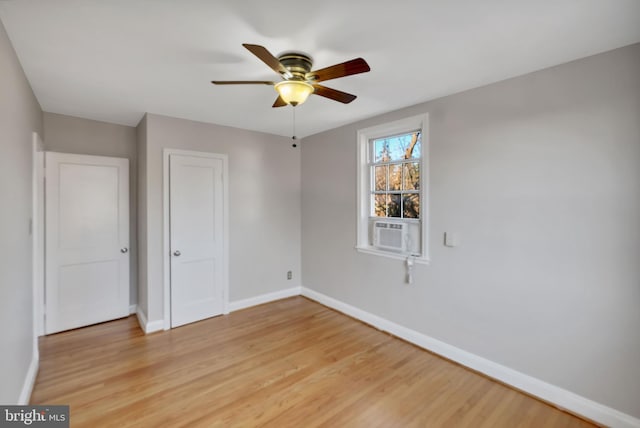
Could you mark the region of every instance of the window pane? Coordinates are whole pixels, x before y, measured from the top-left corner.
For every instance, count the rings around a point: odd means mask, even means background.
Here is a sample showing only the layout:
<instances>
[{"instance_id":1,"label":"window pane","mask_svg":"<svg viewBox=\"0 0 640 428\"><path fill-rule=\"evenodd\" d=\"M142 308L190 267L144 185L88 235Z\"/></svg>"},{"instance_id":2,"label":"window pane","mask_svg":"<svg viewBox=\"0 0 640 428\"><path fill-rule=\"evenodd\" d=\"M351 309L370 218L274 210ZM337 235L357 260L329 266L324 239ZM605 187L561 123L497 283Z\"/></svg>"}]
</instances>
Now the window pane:
<instances>
[{"instance_id":1,"label":"window pane","mask_svg":"<svg viewBox=\"0 0 640 428\"><path fill-rule=\"evenodd\" d=\"M375 179L374 188L377 191L383 191L387 190L387 174L388 166L375 166L375 174L374 181Z\"/></svg>"},{"instance_id":2,"label":"window pane","mask_svg":"<svg viewBox=\"0 0 640 428\"><path fill-rule=\"evenodd\" d=\"M404 159L417 159L421 157L421 132L416 132L405 136L404 145L404 149L405 153Z\"/></svg>"},{"instance_id":3,"label":"window pane","mask_svg":"<svg viewBox=\"0 0 640 428\"><path fill-rule=\"evenodd\" d=\"M388 194L388 217L401 217L401 194Z\"/></svg>"},{"instance_id":4,"label":"window pane","mask_svg":"<svg viewBox=\"0 0 640 428\"><path fill-rule=\"evenodd\" d=\"M375 162L384 162L400 160L404 159L404 152L405 148L404 139L405 136L396 136L392 137L388 137L377 140L375 140L375 153L376 155Z\"/></svg>"},{"instance_id":5,"label":"window pane","mask_svg":"<svg viewBox=\"0 0 640 428\"><path fill-rule=\"evenodd\" d=\"M372 207L373 215L379 217L386 217L387 205L386 201L387 199L387 194L376 194L372 196Z\"/></svg>"},{"instance_id":6,"label":"window pane","mask_svg":"<svg viewBox=\"0 0 640 428\"><path fill-rule=\"evenodd\" d=\"M384 162L401 160L406 159L417 159L421 157L421 134L418 132L383 138L374 140L374 162Z\"/></svg>"},{"instance_id":7,"label":"window pane","mask_svg":"<svg viewBox=\"0 0 640 428\"><path fill-rule=\"evenodd\" d=\"M389 148L390 160L393 161L400 160L404 159L404 146L403 141L405 137L402 136L398 137L394 137L386 139L388 143Z\"/></svg>"},{"instance_id":8,"label":"window pane","mask_svg":"<svg viewBox=\"0 0 640 428\"><path fill-rule=\"evenodd\" d=\"M403 186L403 190L420 190L420 165L417 161L403 164L404 168Z\"/></svg>"},{"instance_id":9,"label":"window pane","mask_svg":"<svg viewBox=\"0 0 640 428\"><path fill-rule=\"evenodd\" d=\"M405 194L403 198L403 218L420 218L420 201L419 194Z\"/></svg>"},{"instance_id":10,"label":"window pane","mask_svg":"<svg viewBox=\"0 0 640 428\"><path fill-rule=\"evenodd\" d=\"M389 190L401 190L402 178L402 164L389 165Z\"/></svg>"},{"instance_id":11,"label":"window pane","mask_svg":"<svg viewBox=\"0 0 640 428\"><path fill-rule=\"evenodd\" d=\"M389 146L386 140L382 139L374 141L374 162L378 163L379 162L386 162L390 160Z\"/></svg>"}]
</instances>

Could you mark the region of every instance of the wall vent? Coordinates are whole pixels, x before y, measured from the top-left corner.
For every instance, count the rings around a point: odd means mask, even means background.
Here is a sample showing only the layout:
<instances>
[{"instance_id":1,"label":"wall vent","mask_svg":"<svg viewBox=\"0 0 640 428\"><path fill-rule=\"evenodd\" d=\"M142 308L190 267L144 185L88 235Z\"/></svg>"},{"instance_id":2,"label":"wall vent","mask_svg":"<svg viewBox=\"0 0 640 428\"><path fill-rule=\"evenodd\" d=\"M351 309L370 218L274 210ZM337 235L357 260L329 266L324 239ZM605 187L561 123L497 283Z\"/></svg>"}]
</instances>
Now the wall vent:
<instances>
[{"instance_id":1,"label":"wall vent","mask_svg":"<svg viewBox=\"0 0 640 428\"><path fill-rule=\"evenodd\" d=\"M402 252L406 251L407 235L407 225L400 223L381 221L376 221L373 225L374 229L373 238L374 236L373 242L374 246L381 249L398 251Z\"/></svg>"}]
</instances>

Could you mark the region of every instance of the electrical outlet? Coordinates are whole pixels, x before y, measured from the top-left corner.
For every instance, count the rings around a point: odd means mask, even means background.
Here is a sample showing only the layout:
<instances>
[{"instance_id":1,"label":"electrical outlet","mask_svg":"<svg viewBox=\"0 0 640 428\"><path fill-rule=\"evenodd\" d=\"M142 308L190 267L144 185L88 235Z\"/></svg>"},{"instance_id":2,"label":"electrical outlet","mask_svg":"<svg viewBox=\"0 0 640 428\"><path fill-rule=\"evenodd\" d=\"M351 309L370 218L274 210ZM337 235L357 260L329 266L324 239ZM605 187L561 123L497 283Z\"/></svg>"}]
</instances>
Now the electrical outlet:
<instances>
[{"instance_id":1,"label":"electrical outlet","mask_svg":"<svg viewBox=\"0 0 640 428\"><path fill-rule=\"evenodd\" d=\"M291 280L292 278L292 271L288 271L287 274L287 280Z\"/></svg>"}]
</instances>

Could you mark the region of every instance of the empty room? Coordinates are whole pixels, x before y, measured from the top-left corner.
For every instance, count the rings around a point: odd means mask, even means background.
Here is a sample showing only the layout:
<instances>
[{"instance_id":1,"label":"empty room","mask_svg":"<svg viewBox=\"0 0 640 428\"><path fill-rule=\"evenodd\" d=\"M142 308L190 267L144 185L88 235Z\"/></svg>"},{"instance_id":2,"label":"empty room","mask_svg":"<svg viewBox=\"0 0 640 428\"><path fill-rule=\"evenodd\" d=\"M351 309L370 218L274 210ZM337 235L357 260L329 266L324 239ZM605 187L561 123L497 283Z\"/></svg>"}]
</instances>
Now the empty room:
<instances>
[{"instance_id":1,"label":"empty room","mask_svg":"<svg viewBox=\"0 0 640 428\"><path fill-rule=\"evenodd\" d=\"M0 0L0 426L143 427L640 427L640 2L636 0L328 1L315 4L277 1L127 0Z\"/></svg>"}]
</instances>

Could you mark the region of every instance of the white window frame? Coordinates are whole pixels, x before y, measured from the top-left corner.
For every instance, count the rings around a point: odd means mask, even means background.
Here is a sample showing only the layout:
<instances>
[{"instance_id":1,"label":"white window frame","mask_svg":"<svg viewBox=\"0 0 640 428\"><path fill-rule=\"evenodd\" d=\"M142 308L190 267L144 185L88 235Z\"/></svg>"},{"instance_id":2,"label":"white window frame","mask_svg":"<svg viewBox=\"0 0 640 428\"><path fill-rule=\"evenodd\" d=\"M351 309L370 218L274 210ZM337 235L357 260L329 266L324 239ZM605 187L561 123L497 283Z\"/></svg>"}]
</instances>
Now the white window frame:
<instances>
[{"instance_id":1,"label":"white window frame","mask_svg":"<svg viewBox=\"0 0 640 428\"><path fill-rule=\"evenodd\" d=\"M357 226L357 234L356 251L363 253L404 260L411 256L417 263L429 264L429 182L428 178L429 172L429 153L428 114L422 114L403 119L363 129L357 131ZM390 218L389 221L420 222L421 237L420 256L415 256L405 253L399 253L376 248L370 244L369 225L372 219L371 214L371 203L370 140L393 135L415 132L417 130L421 132L420 185L420 203L421 211L419 220ZM378 218L384 220L388 218Z\"/></svg>"}]
</instances>

